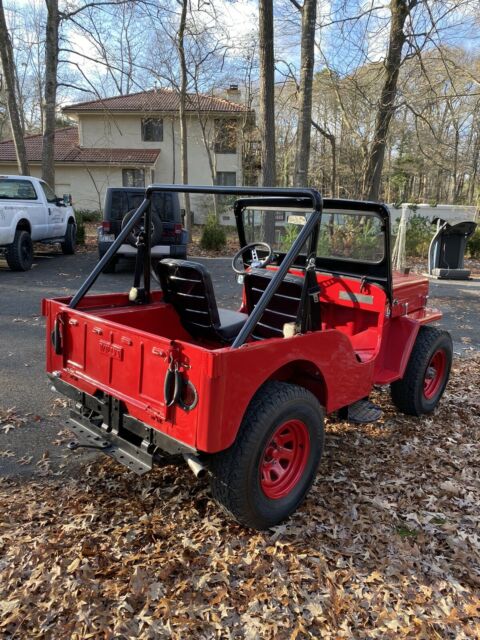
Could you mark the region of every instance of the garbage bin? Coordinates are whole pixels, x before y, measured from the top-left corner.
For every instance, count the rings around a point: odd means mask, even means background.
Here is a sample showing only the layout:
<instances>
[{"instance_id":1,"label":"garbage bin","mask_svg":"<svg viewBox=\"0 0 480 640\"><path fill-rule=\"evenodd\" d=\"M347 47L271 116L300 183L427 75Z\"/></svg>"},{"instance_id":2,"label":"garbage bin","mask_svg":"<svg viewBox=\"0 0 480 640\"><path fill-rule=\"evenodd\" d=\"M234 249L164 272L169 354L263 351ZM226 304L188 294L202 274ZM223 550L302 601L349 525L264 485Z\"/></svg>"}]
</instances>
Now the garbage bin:
<instances>
[{"instance_id":1,"label":"garbage bin","mask_svg":"<svg viewBox=\"0 0 480 640\"><path fill-rule=\"evenodd\" d=\"M429 275L441 279L468 279L470 276L470 270L464 268L464 257L468 238L474 233L476 226L476 222L470 221L463 221L455 224L451 224L440 218L436 218L432 221L437 224L437 230L430 244L428 258L428 271Z\"/></svg>"}]
</instances>

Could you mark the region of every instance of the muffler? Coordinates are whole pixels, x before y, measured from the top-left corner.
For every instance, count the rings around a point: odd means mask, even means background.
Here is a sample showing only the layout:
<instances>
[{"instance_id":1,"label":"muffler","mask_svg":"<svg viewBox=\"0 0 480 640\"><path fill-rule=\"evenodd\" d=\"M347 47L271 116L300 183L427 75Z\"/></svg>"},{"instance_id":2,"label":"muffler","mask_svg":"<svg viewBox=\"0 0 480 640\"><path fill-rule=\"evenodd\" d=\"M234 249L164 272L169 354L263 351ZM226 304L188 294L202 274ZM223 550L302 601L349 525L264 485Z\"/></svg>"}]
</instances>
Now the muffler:
<instances>
[{"instance_id":1,"label":"muffler","mask_svg":"<svg viewBox=\"0 0 480 640\"><path fill-rule=\"evenodd\" d=\"M188 465L196 477L200 479L206 477L208 471L206 465L202 463L198 457L194 455L186 452L183 456Z\"/></svg>"}]
</instances>

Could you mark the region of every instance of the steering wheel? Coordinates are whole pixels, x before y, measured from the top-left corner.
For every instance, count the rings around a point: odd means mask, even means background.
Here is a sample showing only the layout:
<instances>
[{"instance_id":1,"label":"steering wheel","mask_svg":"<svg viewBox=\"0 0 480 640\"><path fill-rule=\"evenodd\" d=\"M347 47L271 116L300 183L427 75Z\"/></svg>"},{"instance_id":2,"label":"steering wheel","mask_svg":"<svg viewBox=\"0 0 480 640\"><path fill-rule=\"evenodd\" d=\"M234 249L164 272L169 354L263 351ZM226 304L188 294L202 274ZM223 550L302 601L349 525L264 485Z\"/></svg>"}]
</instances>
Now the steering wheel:
<instances>
[{"instance_id":1,"label":"steering wheel","mask_svg":"<svg viewBox=\"0 0 480 640\"><path fill-rule=\"evenodd\" d=\"M262 242L254 242L242 247L235 255L232 260L232 268L235 273L239 275L244 275L247 273L244 267L241 269L236 266L237 261L242 257L245 252L250 251L251 253L251 258L250 267L263 268L267 266L272 260L274 256L273 250L269 244ZM257 252L258 248L268 251L268 255L263 259L259 259Z\"/></svg>"}]
</instances>

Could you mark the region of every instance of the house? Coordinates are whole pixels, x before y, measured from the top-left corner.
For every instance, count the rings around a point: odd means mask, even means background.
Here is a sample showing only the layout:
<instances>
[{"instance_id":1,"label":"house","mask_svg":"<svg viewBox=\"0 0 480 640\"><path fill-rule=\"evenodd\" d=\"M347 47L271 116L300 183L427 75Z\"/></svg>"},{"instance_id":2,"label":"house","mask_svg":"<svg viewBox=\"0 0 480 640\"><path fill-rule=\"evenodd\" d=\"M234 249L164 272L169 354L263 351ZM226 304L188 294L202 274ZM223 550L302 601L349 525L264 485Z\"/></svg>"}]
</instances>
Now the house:
<instances>
[{"instance_id":1,"label":"house","mask_svg":"<svg viewBox=\"0 0 480 640\"><path fill-rule=\"evenodd\" d=\"M97 210L102 208L106 189L110 186L145 186L151 183L182 183L180 150L179 96L175 91L164 89L155 89L139 93L74 104L64 108L63 112L75 125L56 130L55 142L55 191L59 196L69 192L77 209ZM187 98L188 165L189 184L212 184L212 165L216 183L223 185L243 184L242 155L242 130L253 114L239 101L240 93L235 84L227 91L227 99L205 95L189 94ZM32 135L25 138L28 158L32 175L41 176L42 135ZM18 172L13 141L0 142L0 173L13 174ZM195 221L201 221L212 204L208 196L195 196L190 199ZM210 149L210 162L206 146Z\"/></svg>"}]
</instances>

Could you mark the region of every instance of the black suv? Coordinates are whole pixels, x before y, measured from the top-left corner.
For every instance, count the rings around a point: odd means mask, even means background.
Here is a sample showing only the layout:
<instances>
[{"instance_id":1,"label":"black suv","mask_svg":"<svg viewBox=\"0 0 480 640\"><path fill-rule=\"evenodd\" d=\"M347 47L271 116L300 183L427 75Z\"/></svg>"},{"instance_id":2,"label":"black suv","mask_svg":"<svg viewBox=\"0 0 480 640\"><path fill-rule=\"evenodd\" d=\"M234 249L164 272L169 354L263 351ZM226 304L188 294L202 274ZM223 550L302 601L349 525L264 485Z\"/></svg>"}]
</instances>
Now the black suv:
<instances>
[{"instance_id":1,"label":"black suv","mask_svg":"<svg viewBox=\"0 0 480 640\"><path fill-rule=\"evenodd\" d=\"M152 197L152 257L168 257L185 258L187 251L187 235L182 225L182 219L178 193L171 193L155 192ZM144 188L126 187L110 187L106 192L102 224L98 229L98 242L99 258L103 257L120 232L122 227L141 203L145 196ZM118 252L104 270L106 272L114 272L119 257L134 258L136 254L135 239L132 233L127 242L121 246Z\"/></svg>"}]
</instances>

